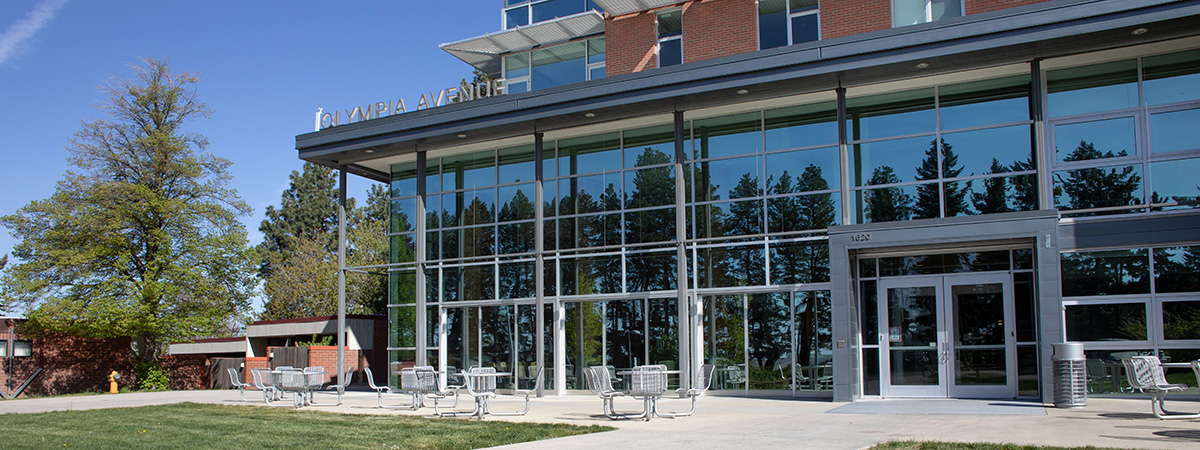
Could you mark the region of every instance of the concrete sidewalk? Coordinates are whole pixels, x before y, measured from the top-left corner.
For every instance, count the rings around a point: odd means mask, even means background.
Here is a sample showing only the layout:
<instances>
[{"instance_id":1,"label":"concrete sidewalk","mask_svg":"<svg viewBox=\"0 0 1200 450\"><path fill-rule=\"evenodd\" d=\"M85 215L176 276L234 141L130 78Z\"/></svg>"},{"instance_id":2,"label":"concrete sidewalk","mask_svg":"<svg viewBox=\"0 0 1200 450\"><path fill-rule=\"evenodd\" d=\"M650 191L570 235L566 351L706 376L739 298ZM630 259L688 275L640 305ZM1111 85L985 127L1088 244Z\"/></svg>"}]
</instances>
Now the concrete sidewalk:
<instances>
[{"instance_id":1,"label":"concrete sidewalk","mask_svg":"<svg viewBox=\"0 0 1200 450\"><path fill-rule=\"evenodd\" d=\"M1032 445L1081 446L1153 449L1200 449L1200 421L1160 421L1150 414L1148 399L1114 398L1090 398L1088 407L1073 409L1043 408L1040 404L959 400L881 400L846 403L711 396L700 397L697 413L691 417L645 421L609 421L602 416L600 400L590 394L535 399L527 416L484 418L489 421L540 422L606 425L616 427L615 431L507 446L525 449L615 449L635 445L648 448L679 449L756 447L810 449L860 449L889 440L930 440L999 442ZM165 392L63 397L0 401L0 414L127 407L183 402L243 405L236 391L175 391ZM431 416L432 407L415 411L378 409L374 393L348 392L341 407L306 407L303 409L356 414L410 415ZM493 402L493 411L520 410L523 402L503 396ZM687 410L688 401L669 399L662 401L664 410ZM1176 409L1187 411L1200 410L1200 401L1182 400L1173 402ZM640 400L618 399L617 410L640 410ZM395 395L386 400L392 403L404 402L403 396ZM262 398L255 392L247 392L247 398ZM466 397L459 406L466 407L471 402Z\"/></svg>"}]
</instances>

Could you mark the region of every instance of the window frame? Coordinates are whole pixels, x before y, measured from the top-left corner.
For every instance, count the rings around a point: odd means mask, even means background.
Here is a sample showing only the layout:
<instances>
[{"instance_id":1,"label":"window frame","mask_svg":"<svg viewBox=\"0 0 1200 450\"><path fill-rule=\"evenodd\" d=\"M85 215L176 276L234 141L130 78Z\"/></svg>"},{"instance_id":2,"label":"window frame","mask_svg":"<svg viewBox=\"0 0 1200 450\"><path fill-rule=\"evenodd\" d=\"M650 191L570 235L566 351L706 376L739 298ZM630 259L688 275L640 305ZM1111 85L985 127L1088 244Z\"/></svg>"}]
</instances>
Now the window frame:
<instances>
[{"instance_id":1,"label":"window frame","mask_svg":"<svg viewBox=\"0 0 1200 450\"><path fill-rule=\"evenodd\" d=\"M685 60L682 43L683 30L682 21L682 8L671 8L660 11L656 13L654 22L656 38L655 52L657 67L661 68L670 66L683 64ZM664 15L678 13L680 17L680 32L674 33L663 36L659 31L660 18ZM679 53L679 62L667 65L663 65L662 50L662 44L671 41L679 41L680 50Z\"/></svg>"},{"instance_id":2,"label":"window frame","mask_svg":"<svg viewBox=\"0 0 1200 450\"><path fill-rule=\"evenodd\" d=\"M924 0L924 13L923 15L924 21L913 24L897 24L896 20L898 8L897 7L897 0L891 0L891 16L892 28L897 28L935 22L932 17L932 6L933 0ZM959 3L961 15L954 17L963 17L967 14L965 6L965 0L957 0Z\"/></svg>"},{"instance_id":3,"label":"window frame","mask_svg":"<svg viewBox=\"0 0 1200 450\"><path fill-rule=\"evenodd\" d=\"M785 9L786 23L785 27L786 31L785 39L786 43L779 47L784 47L809 42L820 41L822 38L822 30L820 18L820 0L817 0L815 7L792 12L790 0L783 0ZM812 15L816 16L817 22L817 35L816 40L800 42L802 43L795 42L793 26L794 19L805 15ZM758 20L757 24L761 33L762 25L761 20L762 16L760 8L758 16ZM763 51L761 34L758 37L758 49ZM779 48L777 47L768 47L771 48ZM760 5L760 2L755 3Z\"/></svg>"}]
</instances>

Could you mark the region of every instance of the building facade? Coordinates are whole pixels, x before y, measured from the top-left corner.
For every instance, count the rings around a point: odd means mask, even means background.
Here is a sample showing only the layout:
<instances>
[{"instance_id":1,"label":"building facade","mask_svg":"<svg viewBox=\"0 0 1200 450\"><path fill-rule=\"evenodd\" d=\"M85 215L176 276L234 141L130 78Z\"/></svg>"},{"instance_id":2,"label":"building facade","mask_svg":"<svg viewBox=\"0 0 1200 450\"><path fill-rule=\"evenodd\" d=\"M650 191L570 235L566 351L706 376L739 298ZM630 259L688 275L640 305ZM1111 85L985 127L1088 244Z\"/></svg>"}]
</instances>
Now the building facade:
<instances>
[{"instance_id":1,"label":"building facade","mask_svg":"<svg viewBox=\"0 0 1200 450\"><path fill-rule=\"evenodd\" d=\"M1095 375L1126 354L1154 354L1179 360L1200 359L1200 134L1200 1L813 0L505 0L501 31L441 46L503 84L503 95L475 96L465 84L456 103L321 129L296 137L300 158L391 185L390 359L455 369L488 364L525 376L547 367L547 389L560 394L585 388L581 369L601 364L621 369L651 362L682 370L675 383L688 387L701 364L716 365L712 389L733 395L830 397L841 401L875 397L1051 398L1051 343L1083 341Z\"/></svg>"}]
</instances>

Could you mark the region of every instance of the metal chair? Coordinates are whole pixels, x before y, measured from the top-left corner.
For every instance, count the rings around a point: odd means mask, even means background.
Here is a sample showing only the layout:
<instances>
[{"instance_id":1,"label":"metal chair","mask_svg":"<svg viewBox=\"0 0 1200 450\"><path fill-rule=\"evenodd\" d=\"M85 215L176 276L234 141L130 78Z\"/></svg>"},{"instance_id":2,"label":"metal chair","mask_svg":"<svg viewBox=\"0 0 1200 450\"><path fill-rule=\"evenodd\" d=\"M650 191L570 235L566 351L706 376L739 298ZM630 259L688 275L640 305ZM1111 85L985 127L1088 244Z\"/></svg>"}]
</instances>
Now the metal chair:
<instances>
[{"instance_id":1,"label":"metal chair","mask_svg":"<svg viewBox=\"0 0 1200 450\"><path fill-rule=\"evenodd\" d=\"M474 398L474 409L470 411L454 411L440 412L436 400L434 405L436 414L443 417L453 417L465 415L482 418L483 413L487 413L487 404L488 400L495 397L495 376L487 375L496 373L495 367L473 367L467 372L460 372L465 382L464 386L468 394Z\"/></svg>"},{"instance_id":2,"label":"metal chair","mask_svg":"<svg viewBox=\"0 0 1200 450\"><path fill-rule=\"evenodd\" d=\"M681 397L691 397L691 408L688 412L669 413L661 413L656 410L655 414L660 416L669 418L689 416L695 412L697 398L710 388L713 374L715 370L715 365L711 364L704 364L697 372L693 382L693 387L688 389L681 388L677 390Z\"/></svg>"},{"instance_id":3,"label":"metal chair","mask_svg":"<svg viewBox=\"0 0 1200 450\"><path fill-rule=\"evenodd\" d=\"M241 399L241 401L245 402L250 401L245 396L245 389L249 387L253 387L253 384L245 383L239 380L237 369L231 368L227 368L228 373L230 377L232 383L234 387L238 388Z\"/></svg>"},{"instance_id":4,"label":"metal chair","mask_svg":"<svg viewBox=\"0 0 1200 450\"><path fill-rule=\"evenodd\" d=\"M667 377L665 371L667 370L665 365L645 365L632 368L629 376L631 387L628 394L632 397L643 399L644 407L642 414L632 416L629 418L643 418L648 420L654 412L657 400L667 391Z\"/></svg>"},{"instance_id":5,"label":"metal chair","mask_svg":"<svg viewBox=\"0 0 1200 450\"><path fill-rule=\"evenodd\" d=\"M293 370L284 370L280 371L280 377L279 386L282 391L293 393L293 407L298 408L307 404L307 394L308 386L307 375L301 370L291 369Z\"/></svg>"},{"instance_id":6,"label":"metal chair","mask_svg":"<svg viewBox=\"0 0 1200 450\"><path fill-rule=\"evenodd\" d=\"M584 373L588 387L592 392L602 399L603 403L603 411L606 417L615 420L633 418L637 416L625 414L619 414L615 411L614 398L625 396L625 392L614 389L611 383L612 378L609 376L609 372L605 366L593 366L585 369Z\"/></svg>"},{"instance_id":7,"label":"metal chair","mask_svg":"<svg viewBox=\"0 0 1200 450\"><path fill-rule=\"evenodd\" d=\"M364 367L364 372L370 388L377 392L378 403L380 408L395 408L408 407L412 405L385 405L383 402L383 394L392 392L391 388L387 385L379 386L375 384L373 374L369 367Z\"/></svg>"},{"instance_id":8,"label":"metal chair","mask_svg":"<svg viewBox=\"0 0 1200 450\"><path fill-rule=\"evenodd\" d=\"M271 400L282 400L282 391L279 390L275 382L273 373L266 369L256 368L251 370L253 377L253 381L256 388L263 392L265 404L271 406Z\"/></svg>"},{"instance_id":9,"label":"metal chair","mask_svg":"<svg viewBox=\"0 0 1200 450\"><path fill-rule=\"evenodd\" d=\"M309 404L315 406L340 406L342 403L342 396L351 379L351 377L356 368L353 366L349 366L341 379L332 383L324 388L326 391L331 390L336 390L336 392L327 392L330 394L336 394L336 402L317 402L315 394L321 391L321 385L323 384L324 374L315 375L319 380L314 383L313 375L309 375ZM323 372L323 370L316 370L316 372ZM316 369L322 369L318 365Z\"/></svg>"},{"instance_id":10,"label":"metal chair","mask_svg":"<svg viewBox=\"0 0 1200 450\"><path fill-rule=\"evenodd\" d=\"M543 380L543 369L539 368L534 376L534 383L532 389L526 390L517 389L513 391L513 397L523 397L525 401L525 406L523 410L518 412L495 412L488 410L487 413L497 415L525 415L529 410L530 403L529 398L536 395L541 388Z\"/></svg>"},{"instance_id":11,"label":"metal chair","mask_svg":"<svg viewBox=\"0 0 1200 450\"><path fill-rule=\"evenodd\" d=\"M1171 384L1166 381L1159 359L1155 356L1135 356L1122 359L1125 368L1129 383L1134 388L1152 392L1151 405L1153 414L1160 419L1193 419L1200 418L1200 413L1193 414L1172 412L1165 409L1165 397L1167 393L1183 391L1188 387L1183 384ZM1196 365L1193 361L1193 368L1195 371Z\"/></svg>"}]
</instances>

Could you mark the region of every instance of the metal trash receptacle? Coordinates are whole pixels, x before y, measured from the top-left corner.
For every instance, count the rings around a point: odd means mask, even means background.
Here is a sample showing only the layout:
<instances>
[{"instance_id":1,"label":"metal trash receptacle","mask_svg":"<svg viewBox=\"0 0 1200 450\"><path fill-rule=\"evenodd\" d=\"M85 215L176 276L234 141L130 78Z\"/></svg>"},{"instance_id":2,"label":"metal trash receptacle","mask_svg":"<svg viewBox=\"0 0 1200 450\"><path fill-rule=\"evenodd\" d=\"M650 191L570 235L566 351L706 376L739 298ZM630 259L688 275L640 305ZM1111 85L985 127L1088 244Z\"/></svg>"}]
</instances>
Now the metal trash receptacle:
<instances>
[{"instance_id":1,"label":"metal trash receptacle","mask_svg":"<svg viewBox=\"0 0 1200 450\"><path fill-rule=\"evenodd\" d=\"M1065 342L1053 344L1052 366L1054 391L1054 406L1062 408L1070 408L1083 407L1087 405L1087 386L1086 363L1083 343Z\"/></svg>"}]
</instances>

